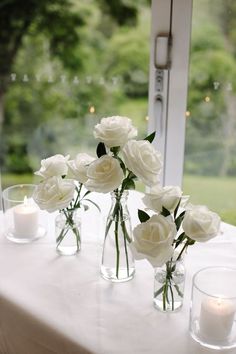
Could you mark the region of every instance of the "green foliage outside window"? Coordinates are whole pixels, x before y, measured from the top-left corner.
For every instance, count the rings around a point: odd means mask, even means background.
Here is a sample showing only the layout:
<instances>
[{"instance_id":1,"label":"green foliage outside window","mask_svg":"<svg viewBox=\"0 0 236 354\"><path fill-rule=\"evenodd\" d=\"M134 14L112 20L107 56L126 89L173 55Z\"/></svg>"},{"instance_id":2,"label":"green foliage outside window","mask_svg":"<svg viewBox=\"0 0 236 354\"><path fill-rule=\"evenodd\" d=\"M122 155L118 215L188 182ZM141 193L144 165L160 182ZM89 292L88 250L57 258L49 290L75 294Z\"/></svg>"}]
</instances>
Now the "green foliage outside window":
<instances>
[{"instance_id":1,"label":"green foliage outside window","mask_svg":"<svg viewBox=\"0 0 236 354\"><path fill-rule=\"evenodd\" d=\"M0 5L0 164L2 172L8 175L8 184L12 184L15 176L30 176L42 158L57 153L77 153L78 149L94 151L91 128L103 116L118 114L130 116L138 127L141 135L145 136L148 92L149 43L150 23L150 1L144 0L88 0L24 0L5 0ZM187 110L191 113L187 120L185 171L190 176L219 176L226 178L236 176L236 122L235 118L236 106L236 5L231 0L194 0L194 9L188 101Z\"/></svg>"}]
</instances>

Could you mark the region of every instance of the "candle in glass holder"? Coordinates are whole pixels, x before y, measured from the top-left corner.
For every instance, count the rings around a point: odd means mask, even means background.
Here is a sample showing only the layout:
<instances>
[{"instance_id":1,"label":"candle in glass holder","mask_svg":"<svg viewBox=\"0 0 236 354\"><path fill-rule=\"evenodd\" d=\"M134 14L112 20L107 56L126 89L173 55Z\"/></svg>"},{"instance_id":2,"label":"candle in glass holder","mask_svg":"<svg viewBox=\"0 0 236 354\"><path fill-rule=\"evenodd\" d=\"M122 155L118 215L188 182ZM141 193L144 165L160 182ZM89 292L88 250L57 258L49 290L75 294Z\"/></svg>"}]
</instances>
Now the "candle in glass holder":
<instances>
[{"instance_id":1,"label":"candle in glass holder","mask_svg":"<svg viewBox=\"0 0 236 354\"><path fill-rule=\"evenodd\" d=\"M236 308L234 303L229 299L209 297L202 301L201 308L200 317L200 321L199 323L201 335L204 337L214 341L223 341L227 339L230 335L232 328L234 320Z\"/></svg>"},{"instance_id":2,"label":"candle in glass holder","mask_svg":"<svg viewBox=\"0 0 236 354\"><path fill-rule=\"evenodd\" d=\"M26 197L24 199L24 203L19 205L15 206L13 210L14 222L15 235L19 237L26 238L34 237L36 234L38 230L38 209L35 205L30 204Z\"/></svg>"}]
</instances>

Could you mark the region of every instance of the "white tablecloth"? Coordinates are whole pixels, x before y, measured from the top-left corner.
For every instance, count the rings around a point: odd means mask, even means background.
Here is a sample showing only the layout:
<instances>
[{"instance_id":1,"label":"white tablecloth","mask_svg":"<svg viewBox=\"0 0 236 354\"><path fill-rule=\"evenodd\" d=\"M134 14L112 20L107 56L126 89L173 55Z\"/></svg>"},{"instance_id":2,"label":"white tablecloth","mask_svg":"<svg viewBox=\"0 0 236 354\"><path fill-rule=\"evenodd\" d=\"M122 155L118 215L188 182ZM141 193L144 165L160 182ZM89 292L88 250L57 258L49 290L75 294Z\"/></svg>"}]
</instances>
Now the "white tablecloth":
<instances>
[{"instance_id":1,"label":"white tablecloth","mask_svg":"<svg viewBox=\"0 0 236 354\"><path fill-rule=\"evenodd\" d=\"M153 286L153 268L145 261L136 262L136 277L129 282L117 284L109 283L101 278L99 272L102 248L102 239L98 213L92 208L85 216L83 227L83 240L81 252L75 256L60 256L56 254L53 227L53 216L49 218L47 237L27 245L19 245L8 241L1 233L0 240L0 354L47 354L51 353L62 354L84 353L109 354L192 354L211 353L212 351L202 347L192 340L188 331L191 282L193 274L202 267L215 265L236 266L236 228L223 223L221 234L213 240L204 244L197 244L189 248L186 260L187 277L183 309L177 313L167 314L158 311L152 306ZM142 205L139 194L132 193L129 202L133 224L137 223L136 207ZM102 206L108 208L110 196L99 196ZM230 350L223 353L236 353L236 350ZM3 230L3 222L1 218L0 225ZM100 215L101 222L104 216Z\"/></svg>"}]
</instances>

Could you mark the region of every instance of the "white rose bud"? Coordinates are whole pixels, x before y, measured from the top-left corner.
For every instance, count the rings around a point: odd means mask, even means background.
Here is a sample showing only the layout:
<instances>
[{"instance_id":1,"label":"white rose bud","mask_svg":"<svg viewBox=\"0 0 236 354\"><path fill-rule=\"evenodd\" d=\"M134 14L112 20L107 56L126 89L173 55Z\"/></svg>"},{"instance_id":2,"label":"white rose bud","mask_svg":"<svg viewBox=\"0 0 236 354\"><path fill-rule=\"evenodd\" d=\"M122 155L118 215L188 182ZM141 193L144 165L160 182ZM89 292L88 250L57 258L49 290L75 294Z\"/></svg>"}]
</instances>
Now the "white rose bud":
<instances>
[{"instance_id":1,"label":"white rose bud","mask_svg":"<svg viewBox=\"0 0 236 354\"><path fill-rule=\"evenodd\" d=\"M145 185L151 187L157 184L159 180L159 175L162 165L161 156L159 152L153 147L149 141L145 140L135 141L137 140L129 140L125 145L122 151L125 163L128 169L134 173Z\"/></svg>"},{"instance_id":2,"label":"white rose bud","mask_svg":"<svg viewBox=\"0 0 236 354\"><path fill-rule=\"evenodd\" d=\"M134 241L131 242L130 247L135 259L141 259L145 258L151 263L153 267L161 266L169 260L173 254L174 250L172 246L173 241L176 234L176 228L174 223L172 220L161 215L153 215L149 220L136 226L133 231Z\"/></svg>"},{"instance_id":3,"label":"white rose bud","mask_svg":"<svg viewBox=\"0 0 236 354\"><path fill-rule=\"evenodd\" d=\"M88 178L87 175L87 171L90 164L92 162L96 159L95 158L85 153L79 153L74 160L72 160L68 161L68 163L69 169L72 174L73 177L80 182L83 183L87 182Z\"/></svg>"},{"instance_id":4,"label":"white rose bud","mask_svg":"<svg viewBox=\"0 0 236 354\"><path fill-rule=\"evenodd\" d=\"M35 174L40 176L44 178L44 179L55 176L63 176L67 174L68 170L67 162L69 158L69 155L65 156L64 156L60 154L55 155L41 161L41 166L40 170L35 172Z\"/></svg>"},{"instance_id":5,"label":"white rose bud","mask_svg":"<svg viewBox=\"0 0 236 354\"><path fill-rule=\"evenodd\" d=\"M68 207L74 196L75 186L74 181L69 179L63 179L59 177L54 176L45 180L38 185L37 186L33 196L35 202L39 205L40 209L45 210L49 212L54 212L54 211Z\"/></svg>"},{"instance_id":6,"label":"white rose bud","mask_svg":"<svg viewBox=\"0 0 236 354\"><path fill-rule=\"evenodd\" d=\"M169 212L173 212L177 206L182 196L182 192L180 188L177 186L166 186L162 188L160 187L156 187L152 189L151 189L150 193L145 194L145 195L142 199L146 207L152 210L157 212L161 212L163 207L169 211Z\"/></svg>"},{"instance_id":7,"label":"white rose bud","mask_svg":"<svg viewBox=\"0 0 236 354\"><path fill-rule=\"evenodd\" d=\"M100 123L95 126L94 131L94 137L105 144L109 148L113 147L122 146L129 140L137 136L137 130L132 124L132 120L126 117L116 116L111 116L113 117L102 118Z\"/></svg>"},{"instance_id":8,"label":"white rose bud","mask_svg":"<svg viewBox=\"0 0 236 354\"><path fill-rule=\"evenodd\" d=\"M122 169L118 160L112 157L107 155L103 155L103 156L91 163L87 171L88 180L85 184L85 186L88 190L93 191L104 193L110 192L114 190L119 187L122 182L124 175Z\"/></svg>"},{"instance_id":9,"label":"white rose bud","mask_svg":"<svg viewBox=\"0 0 236 354\"><path fill-rule=\"evenodd\" d=\"M205 206L200 205L196 206L191 205L185 214L182 225L184 231L187 236L192 239L199 242L204 242L214 237L218 234L220 226L220 217L215 213L211 211Z\"/></svg>"}]
</instances>

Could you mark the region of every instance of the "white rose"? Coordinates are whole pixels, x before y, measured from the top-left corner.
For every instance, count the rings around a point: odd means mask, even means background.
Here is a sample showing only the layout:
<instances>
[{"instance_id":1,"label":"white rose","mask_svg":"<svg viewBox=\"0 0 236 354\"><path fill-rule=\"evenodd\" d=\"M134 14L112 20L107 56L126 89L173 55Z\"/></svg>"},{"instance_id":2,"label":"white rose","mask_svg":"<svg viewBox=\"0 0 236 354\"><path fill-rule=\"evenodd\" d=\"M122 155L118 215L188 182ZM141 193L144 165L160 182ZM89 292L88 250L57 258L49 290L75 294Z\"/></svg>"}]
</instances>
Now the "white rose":
<instances>
[{"instance_id":1,"label":"white rose","mask_svg":"<svg viewBox=\"0 0 236 354\"><path fill-rule=\"evenodd\" d=\"M35 172L35 174L40 176L44 178L44 179L55 176L63 176L67 174L68 170L67 162L69 158L69 155L65 156L64 156L60 154L55 155L41 161L41 166L40 170Z\"/></svg>"},{"instance_id":2,"label":"white rose","mask_svg":"<svg viewBox=\"0 0 236 354\"><path fill-rule=\"evenodd\" d=\"M132 121L127 117L115 116L111 116L113 117L102 118L100 123L95 126L94 131L94 137L101 141L109 148L113 147L122 146L129 140L137 136L137 129L132 125Z\"/></svg>"},{"instance_id":3,"label":"white rose","mask_svg":"<svg viewBox=\"0 0 236 354\"><path fill-rule=\"evenodd\" d=\"M110 192L114 190L119 187L122 182L124 175L119 163L117 159L107 155L103 155L103 156L91 163L87 171L88 180L85 184L85 186L88 190L93 191L104 193Z\"/></svg>"},{"instance_id":4,"label":"white rose","mask_svg":"<svg viewBox=\"0 0 236 354\"><path fill-rule=\"evenodd\" d=\"M174 223L172 220L161 215L153 215L149 220L136 226L133 231L134 241L131 242L130 247L135 259L141 259L146 258L154 267L161 266L169 260L173 254L174 250L172 246L173 241L176 234L176 228Z\"/></svg>"},{"instance_id":5,"label":"white rose","mask_svg":"<svg viewBox=\"0 0 236 354\"><path fill-rule=\"evenodd\" d=\"M45 210L49 212L54 212L54 211L68 207L74 196L75 186L73 180L67 179L63 179L60 177L54 176L43 181L37 186L33 196L35 202L39 205L40 209Z\"/></svg>"},{"instance_id":6,"label":"white rose","mask_svg":"<svg viewBox=\"0 0 236 354\"><path fill-rule=\"evenodd\" d=\"M129 170L133 172L144 184L151 187L157 184L159 180L159 175L162 165L161 156L159 152L155 150L149 141L145 140L135 141L137 140L129 140L125 145L122 151L125 163Z\"/></svg>"},{"instance_id":7,"label":"white rose","mask_svg":"<svg viewBox=\"0 0 236 354\"><path fill-rule=\"evenodd\" d=\"M163 207L169 211L169 212L173 212L177 206L181 198L182 194L182 193L181 189L177 186L166 186L162 188L160 187L156 187L152 189L151 189L150 193L145 194L145 195L142 199L147 208L157 212L161 212Z\"/></svg>"},{"instance_id":8,"label":"white rose","mask_svg":"<svg viewBox=\"0 0 236 354\"><path fill-rule=\"evenodd\" d=\"M91 162L92 162L96 159L95 158L85 153L78 153L74 160L72 160L68 161L68 163L69 169L75 179L82 183L85 183L88 179L87 174L87 170Z\"/></svg>"},{"instance_id":9,"label":"white rose","mask_svg":"<svg viewBox=\"0 0 236 354\"><path fill-rule=\"evenodd\" d=\"M191 205L185 214L182 225L184 231L187 236L196 241L200 242L204 242L214 237L218 234L220 226L220 217L215 213L211 211L205 206L200 205L196 206Z\"/></svg>"}]
</instances>

